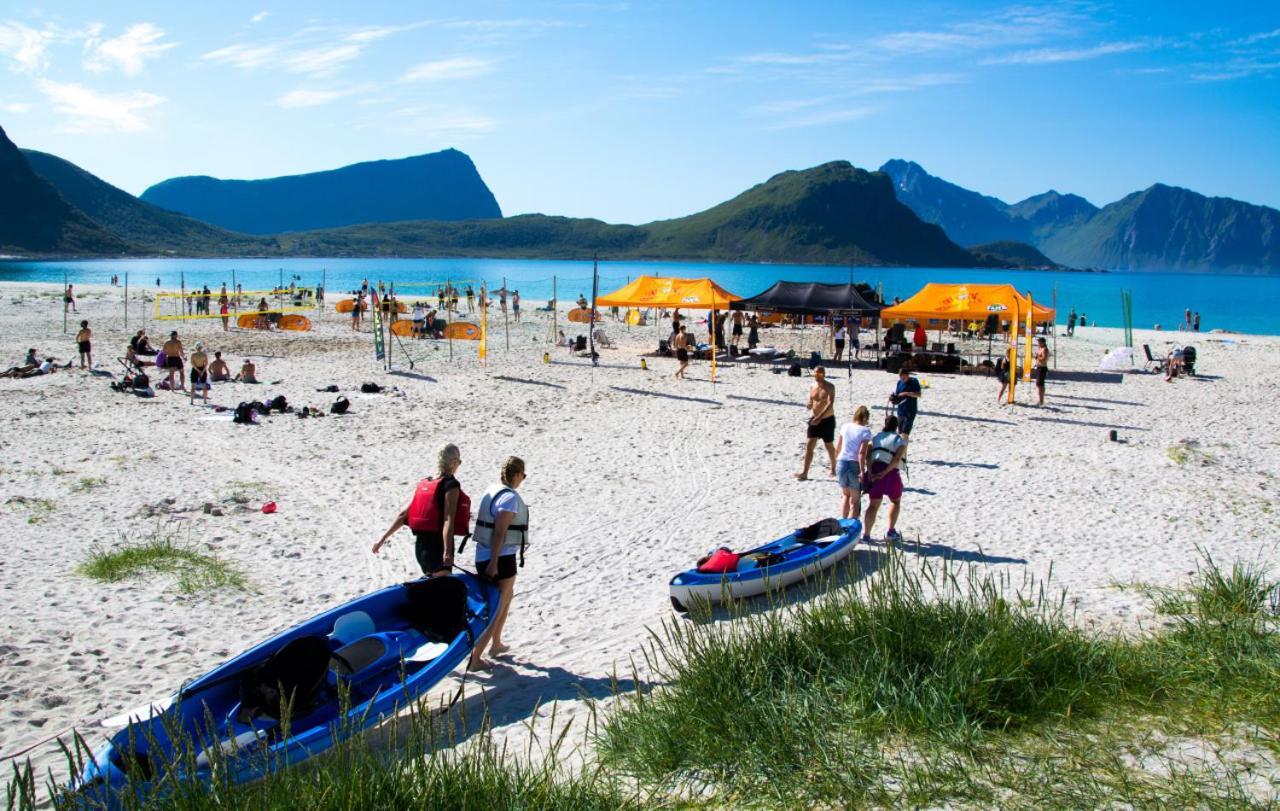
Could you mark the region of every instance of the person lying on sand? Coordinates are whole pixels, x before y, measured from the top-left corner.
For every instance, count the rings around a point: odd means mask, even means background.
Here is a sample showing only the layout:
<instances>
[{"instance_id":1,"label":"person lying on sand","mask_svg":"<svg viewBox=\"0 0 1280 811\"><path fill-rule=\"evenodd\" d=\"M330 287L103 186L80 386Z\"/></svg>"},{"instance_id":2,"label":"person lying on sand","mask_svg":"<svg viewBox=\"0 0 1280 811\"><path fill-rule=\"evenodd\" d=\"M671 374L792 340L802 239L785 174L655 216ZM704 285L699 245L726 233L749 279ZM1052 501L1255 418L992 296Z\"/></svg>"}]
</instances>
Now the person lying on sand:
<instances>
[{"instance_id":1,"label":"person lying on sand","mask_svg":"<svg viewBox=\"0 0 1280 811\"><path fill-rule=\"evenodd\" d=\"M68 361L65 365L57 366L53 357L47 357L41 361L36 355L36 350L32 347L27 355L22 366L18 367L13 367L0 374L0 377L19 378L26 378L43 375L50 374L59 369L71 368L72 362Z\"/></svg>"},{"instance_id":2,"label":"person lying on sand","mask_svg":"<svg viewBox=\"0 0 1280 811\"><path fill-rule=\"evenodd\" d=\"M250 383L255 384L259 382L256 378L256 368L250 359L246 358L243 363L241 369L234 379L237 382Z\"/></svg>"},{"instance_id":3,"label":"person lying on sand","mask_svg":"<svg viewBox=\"0 0 1280 811\"><path fill-rule=\"evenodd\" d=\"M231 375L228 364L222 358L220 351L215 351L214 355L214 359L209 366L209 377L212 382L223 382L231 380Z\"/></svg>"}]
</instances>

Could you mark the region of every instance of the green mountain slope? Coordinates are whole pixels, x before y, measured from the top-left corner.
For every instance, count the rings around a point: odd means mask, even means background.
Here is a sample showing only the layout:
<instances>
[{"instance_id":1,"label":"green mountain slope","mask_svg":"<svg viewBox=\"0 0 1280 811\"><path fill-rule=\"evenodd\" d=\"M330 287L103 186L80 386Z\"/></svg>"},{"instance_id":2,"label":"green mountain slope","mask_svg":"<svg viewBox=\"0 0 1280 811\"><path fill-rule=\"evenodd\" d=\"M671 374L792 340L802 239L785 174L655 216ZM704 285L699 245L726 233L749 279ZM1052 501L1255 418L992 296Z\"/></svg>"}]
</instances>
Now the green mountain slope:
<instances>
[{"instance_id":1,"label":"green mountain slope","mask_svg":"<svg viewBox=\"0 0 1280 811\"><path fill-rule=\"evenodd\" d=\"M179 253L185 255L253 255L277 251L276 239L245 236L211 226L197 220L146 203L68 161L50 154L24 149L22 153L33 170L47 181L68 201L97 223L135 246L138 250L157 253Z\"/></svg>"},{"instance_id":2,"label":"green mountain slope","mask_svg":"<svg viewBox=\"0 0 1280 811\"><path fill-rule=\"evenodd\" d=\"M282 248L295 255L440 255L584 258L596 251L614 258L969 267L980 263L973 255L948 240L939 227L924 223L894 197L889 177L854 168L846 162L834 162L803 171L784 172L718 206L686 217L636 226L536 215L459 223L417 222L390 223L281 235Z\"/></svg>"},{"instance_id":3,"label":"green mountain slope","mask_svg":"<svg viewBox=\"0 0 1280 811\"><path fill-rule=\"evenodd\" d=\"M998 241L970 247L969 251L979 258L984 264L990 266L1034 269L1055 268L1059 266L1033 246L1025 243L1010 241Z\"/></svg>"},{"instance_id":4,"label":"green mountain slope","mask_svg":"<svg viewBox=\"0 0 1280 811\"><path fill-rule=\"evenodd\" d=\"M1195 271L1222 270L1249 272L1280 272L1280 211L1225 198L1210 198L1185 189L1158 184L1107 206L1078 227L1061 230L1043 242L1045 253L1069 264L1128 269L1162 269Z\"/></svg>"},{"instance_id":5,"label":"green mountain slope","mask_svg":"<svg viewBox=\"0 0 1280 811\"><path fill-rule=\"evenodd\" d=\"M104 229L64 199L52 185L35 173L19 150L0 128L0 252L69 254L74 255L118 255L131 249L126 241Z\"/></svg>"}]
</instances>

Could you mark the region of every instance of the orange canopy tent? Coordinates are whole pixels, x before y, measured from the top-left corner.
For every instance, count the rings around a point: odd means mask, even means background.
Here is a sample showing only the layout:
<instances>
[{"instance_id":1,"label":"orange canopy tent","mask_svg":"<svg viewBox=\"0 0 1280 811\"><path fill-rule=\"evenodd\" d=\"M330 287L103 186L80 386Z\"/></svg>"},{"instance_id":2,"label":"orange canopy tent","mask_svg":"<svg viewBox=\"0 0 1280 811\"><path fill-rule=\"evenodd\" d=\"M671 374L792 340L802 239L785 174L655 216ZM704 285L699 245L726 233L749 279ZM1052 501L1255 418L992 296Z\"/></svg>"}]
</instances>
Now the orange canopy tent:
<instances>
[{"instance_id":1,"label":"orange canopy tent","mask_svg":"<svg viewBox=\"0 0 1280 811\"><path fill-rule=\"evenodd\" d=\"M1053 309L1031 302L1010 284L954 284L928 283L922 290L899 304L884 308L880 314L882 321L888 322L925 319L981 321L994 314L1002 321L1009 321L1015 318L1025 319L1028 307L1033 307L1033 320L1037 323L1053 322L1055 313Z\"/></svg>"},{"instance_id":2,"label":"orange canopy tent","mask_svg":"<svg viewBox=\"0 0 1280 811\"><path fill-rule=\"evenodd\" d=\"M728 303L743 298L728 291L709 279L685 279L649 276L641 276L617 291L598 297L596 307L657 307L699 309L728 309Z\"/></svg>"}]
</instances>

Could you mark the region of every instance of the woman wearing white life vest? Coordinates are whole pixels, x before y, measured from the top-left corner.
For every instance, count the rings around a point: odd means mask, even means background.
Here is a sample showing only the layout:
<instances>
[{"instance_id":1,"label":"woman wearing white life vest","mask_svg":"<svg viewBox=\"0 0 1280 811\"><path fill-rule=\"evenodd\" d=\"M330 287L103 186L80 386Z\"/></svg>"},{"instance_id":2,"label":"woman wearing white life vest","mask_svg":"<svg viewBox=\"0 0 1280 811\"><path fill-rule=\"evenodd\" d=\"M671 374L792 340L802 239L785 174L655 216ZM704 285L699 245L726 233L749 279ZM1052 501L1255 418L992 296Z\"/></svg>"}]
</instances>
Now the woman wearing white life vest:
<instances>
[{"instance_id":1,"label":"woman wearing white life vest","mask_svg":"<svg viewBox=\"0 0 1280 811\"><path fill-rule=\"evenodd\" d=\"M481 499L476 516L476 526L474 534L476 570L480 576L498 585L500 592L499 610L490 628L477 640L467 669L474 670L488 669L490 664L482 657L487 645L492 656L500 656L510 648L502 642L502 633L512 601L517 570L517 552L522 558L527 536L529 515L528 508L516 491L526 479L524 461L517 457L508 457L501 470L501 484L489 488Z\"/></svg>"},{"instance_id":2,"label":"woman wearing white life vest","mask_svg":"<svg viewBox=\"0 0 1280 811\"><path fill-rule=\"evenodd\" d=\"M455 444L447 444L438 453L438 477L425 479L418 483L412 500L397 516L394 522L372 549L376 555L390 537L407 524L416 537L415 551L417 560L424 574L433 577L450 575L454 560L454 537L466 535L470 521L470 499L462 490L460 484L454 475L461 463L460 451Z\"/></svg>"}]
</instances>

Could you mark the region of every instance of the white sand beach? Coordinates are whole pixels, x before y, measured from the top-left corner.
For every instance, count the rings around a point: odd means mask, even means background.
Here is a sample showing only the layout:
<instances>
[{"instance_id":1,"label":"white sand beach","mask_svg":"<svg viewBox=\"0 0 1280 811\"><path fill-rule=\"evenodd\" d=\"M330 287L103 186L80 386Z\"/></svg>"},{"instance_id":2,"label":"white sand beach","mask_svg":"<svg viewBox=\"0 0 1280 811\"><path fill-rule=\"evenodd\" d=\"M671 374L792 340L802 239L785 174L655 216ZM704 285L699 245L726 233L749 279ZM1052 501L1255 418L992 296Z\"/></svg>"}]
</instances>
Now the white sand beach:
<instances>
[{"instance_id":1,"label":"white sand beach","mask_svg":"<svg viewBox=\"0 0 1280 811\"><path fill-rule=\"evenodd\" d=\"M743 365L721 368L713 386L706 363L694 363L687 381L673 381L674 359L638 359L656 344L658 329L604 325L619 348L602 350L599 368L548 344L548 318L527 303L525 321L511 329L509 351L500 329L491 333L487 368L476 362L476 344L427 341L406 342L417 361L409 374L388 374L374 360L370 333L355 334L331 302L310 333L223 332L218 321L145 323L154 343L176 328L190 349L198 339L233 364L252 356L266 385L215 384L210 402L225 406L284 393L291 404L328 407L335 397L315 390L336 383L352 402L350 414L303 420L287 414L242 427L169 391L147 401L108 389L109 378L72 369L26 380L0 380L0 727L0 757L75 728L97 745L103 719L168 693L180 683L296 622L365 592L419 575L410 534L403 530L378 557L369 551L448 441L462 447L462 486L478 500L508 454L525 458L529 477L522 491L531 508L530 546L506 633L514 656L468 681L468 694L486 699L497 734L523 747L532 711L585 725L584 697L605 698L615 672L629 686L632 664L653 628L672 615L668 579L717 543L743 549L839 511L839 489L817 461L811 481L796 482L810 381ZM1148 601L1125 584L1183 584L1205 551L1222 565L1238 560L1280 563L1276 510L1280 475L1280 338L1138 331L1135 340L1163 354L1174 341L1195 343L1200 375L1167 383L1160 374L1127 374L1117 383L1050 374L1046 407L1033 408L1034 386L1019 388L1020 405L998 406L993 377L926 374L899 528L921 554L956 557L1019 579L1027 572L1066 589L1078 624L1133 633L1156 620ZM172 577L102 584L76 573L91 551L159 532L235 564L248 577L249 590L179 595ZM16 366L30 346L64 360L74 357L75 318L66 334L56 285L0 284L0 358ZM126 332L117 288L81 289L80 317L91 321L98 368L120 378L120 357L142 311L134 306ZM872 406L877 423L895 376L865 368L832 372L842 423L857 404ZM1057 340L1057 370L1094 371L1103 352L1121 343L1121 330L1089 327ZM817 331L766 330L765 344L818 348ZM58 766L56 745L44 742L30 752L39 767ZM366 380L393 390L361 395ZM270 499L280 506L272 516L256 509ZM394 341L396 366L409 370Z\"/></svg>"}]
</instances>

